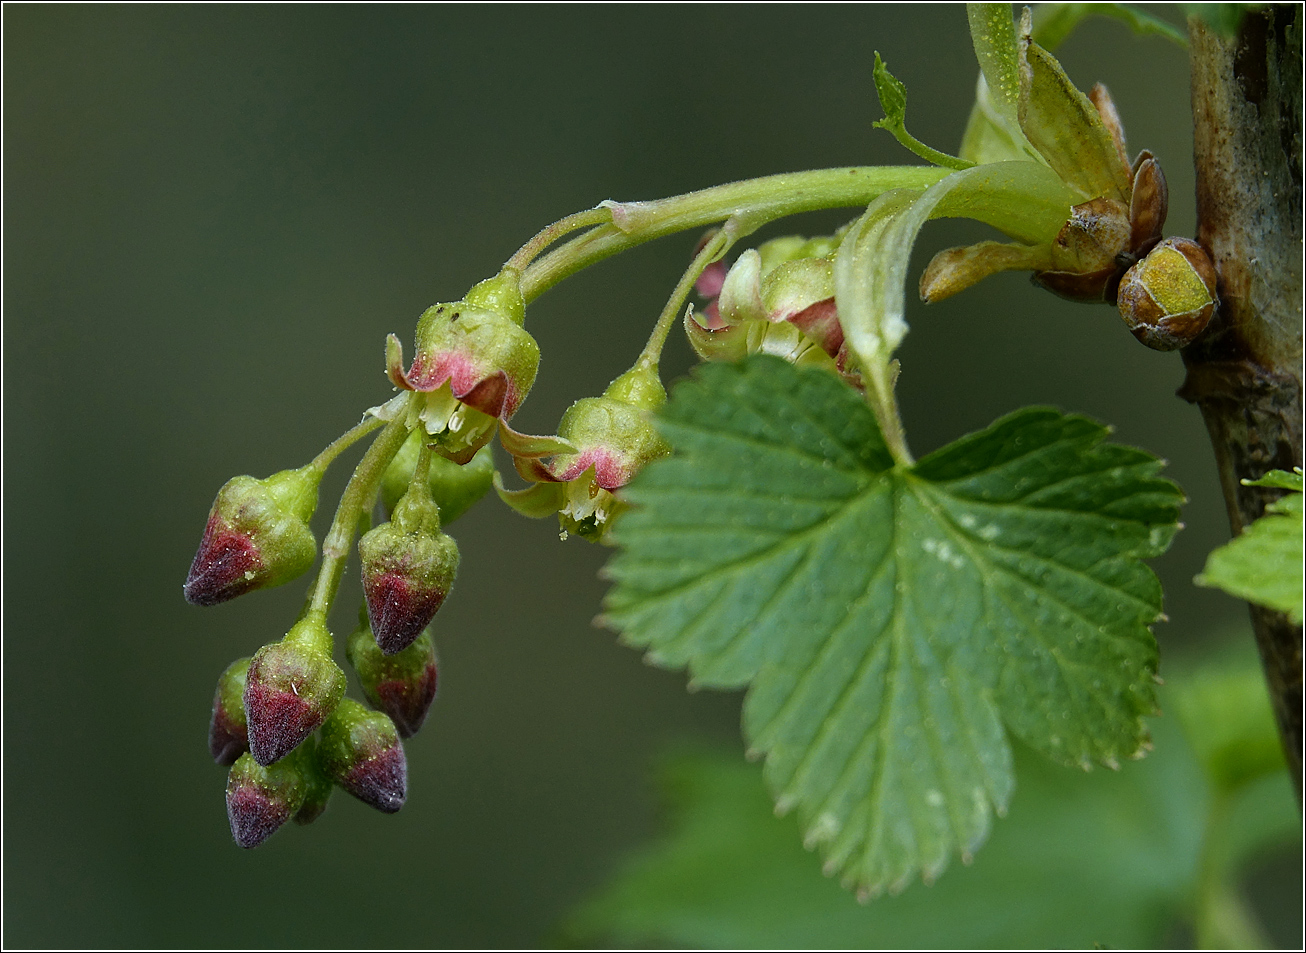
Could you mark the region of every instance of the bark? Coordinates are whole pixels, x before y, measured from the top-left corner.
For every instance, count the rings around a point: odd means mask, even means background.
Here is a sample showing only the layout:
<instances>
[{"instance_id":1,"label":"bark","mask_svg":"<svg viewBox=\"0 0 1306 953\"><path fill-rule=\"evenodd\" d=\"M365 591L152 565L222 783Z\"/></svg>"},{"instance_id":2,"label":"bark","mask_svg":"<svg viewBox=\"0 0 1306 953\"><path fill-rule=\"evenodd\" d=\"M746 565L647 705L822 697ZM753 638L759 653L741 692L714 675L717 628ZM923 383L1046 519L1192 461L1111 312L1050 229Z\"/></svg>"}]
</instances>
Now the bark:
<instances>
[{"instance_id":1,"label":"bark","mask_svg":"<svg viewBox=\"0 0 1306 953\"><path fill-rule=\"evenodd\" d=\"M1302 236L1302 6L1271 5L1248 13L1232 39L1212 31L1195 18L1190 20L1192 86L1197 184L1198 241L1209 251L1217 269L1220 304L1208 331L1183 352L1188 376L1179 396L1198 404L1210 434L1233 533L1255 520L1282 491L1241 486L1240 479L1262 477L1268 470L1302 466ZM1282 614L1253 605L1252 621L1287 759L1300 802L1302 791L1302 629Z\"/></svg>"}]
</instances>

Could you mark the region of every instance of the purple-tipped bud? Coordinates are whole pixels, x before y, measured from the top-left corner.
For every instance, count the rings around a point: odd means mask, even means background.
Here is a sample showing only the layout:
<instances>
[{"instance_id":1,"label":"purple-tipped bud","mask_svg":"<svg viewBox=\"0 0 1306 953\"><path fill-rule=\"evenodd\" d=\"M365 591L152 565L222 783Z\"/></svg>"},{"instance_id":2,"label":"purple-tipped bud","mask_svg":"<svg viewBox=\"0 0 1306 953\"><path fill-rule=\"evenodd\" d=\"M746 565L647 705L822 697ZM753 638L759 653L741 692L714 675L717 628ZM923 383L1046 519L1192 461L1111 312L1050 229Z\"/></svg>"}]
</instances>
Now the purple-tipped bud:
<instances>
[{"instance_id":1,"label":"purple-tipped bud","mask_svg":"<svg viewBox=\"0 0 1306 953\"><path fill-rule=\"evenodd\" d=\"M434 644L429 632L424 632L408 647L393 655L386 656L377 645L365 616L360 626L351 635L347 644L347 656L356 673L368 702L375 708L388 714L402 738L413 737L423 724L437 692L438 666Z\"/></svg>"},{"instance_id":2,"label":"purple-tipped bud","mask_svg":"<svg viewBox=\"0 0 1306 953\"><path fill-rule=\"evenodd\" d=\"M231 664L220 676L215 693L209 731L209 745L211 754L217 764L230 766L249 748L246 716L242 699L251 658L242 658Z\"/></svg>"},{"instance_id":3,"label":"purple-tipped bud","mask_svg":"<svg viewBox=\"0 0 1306 953\"><path fill-rule=\"evenodd\" d=\"M284 471L262 480L238 475L223 486L213 504L200 545L183 588L186 599L196 605L213 606L249 591L288 583L311 567L316 554L316 543L308 524L316 507L321 472L312 467Z\"/></svg>"},{"instance_id":4,"label":"purple-tipped bud","mask_svg":"<svg viewBox=\"0 0 1306 953\"><path fill-rule=\"evenodd\" d=\"M305 793L303 802L291 819L300 826L313 823L325 811L334 788L332 781L323 771L318 761L317 747L312 738L308 738L297 750L298 762L305 785Z\"/></svg>"},{"instance_id":5,"label":"purple-tipped bud","mask_svg":"<svg viewBox=\"0 0 1306 953\"><path fill-rule=\"evenodd\" d=\"M243 848L253 848L262 843L299 810L304 800L306 787L298 757L270 766L260 766L248 752L236 761L229 774L226 792L227 810L231 831L237 845Z\"/></svg>"},{"instance_id":6,"label":"purple-tipped bud","mask_svg":"<svg viewBox=\"0 0 1306 953\"><path fill-rule=\"evenodd\" d=\"M409 646L429 623L452 587L459 561L459 551L453 539L440 531L440 515L424 480L414 483L395 507L391 521L369 531L359 541L363 585L371 627L377 643L385 654L392 655Z\"/></svg>"},{"instance_id":7,"label":"purple-tipped bud","mask_svg":"<svg viewBox=\"0 0 1306 953\"><path fill-rule=\"evenodd\" d=\"M323 726L318 751L318 762L327 776L355 797L385 813L396 813L406 800L407 771L405 754L396 729L388 716L381 712L370 711L358 702L345 698Z\"/></svg>"},{"instance_id":8,"label":"purple-tipped bud","mask_svg":"<svg viewBox=\"0 0 1306 953\"><path fill-rule=\"evenodd\" d=\"M345 675L331 658L332 637L319 617L311 615L296 624L282 641L262 647L253 658L247 676L243 698L247 721L251 755L260 764L269 766L293 750L324 722L339 702L345 691Z\"/></svg>"}]
</instances>

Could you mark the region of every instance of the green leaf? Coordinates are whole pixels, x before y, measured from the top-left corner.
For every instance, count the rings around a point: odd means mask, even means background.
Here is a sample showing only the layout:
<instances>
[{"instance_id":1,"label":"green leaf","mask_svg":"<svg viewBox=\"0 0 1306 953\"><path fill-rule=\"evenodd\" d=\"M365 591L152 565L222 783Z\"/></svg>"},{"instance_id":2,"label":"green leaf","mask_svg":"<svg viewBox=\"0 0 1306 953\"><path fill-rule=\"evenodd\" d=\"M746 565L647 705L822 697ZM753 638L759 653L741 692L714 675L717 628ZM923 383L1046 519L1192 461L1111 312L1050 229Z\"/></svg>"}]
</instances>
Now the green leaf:
<instances>
[{"instance_id":1,"label":"green leaf","mask_svg":"<svg viewBox=\"0 0 1306 953\"><path fill-rule=\"evenodd\" d=\"M1185 49L1188 45L1186 35L1175 26L1128 3L1042 3L1035 9L1033 39L1046 50L1053 51L1085 19L1091 16L1104 16L1123 22L1136 34L1141 36L1154 35L1167 39Z\"/></svg>"},{"instance_id":2,"label":"green leaf","mask_svg":"<svg viewBox=\"0 0 1306 953\"><path fill-rule=\"evenodd\" d=\"M1245 485L1280 488L1290 491L1287 496L1266 506L1266 514L1246 528L1240 536L1210 554L1205 569L1194 581L1197 585L1218 588L1236 597L1286 613L1295 624L1303 622L1303 538L1302 472L1272 471L1259 481L1243 481Z\"/></svg>"},{"instance_id":3,"label":"green leaf","mask_svg":"<svg viewBox=\"0 0 1306 953\"><path fill-rule=\"evenodd\" d=\"M1010 160L1043 161L1021 130L1017 114L1019 99L1019 67L1018 42L1009 3L973 3L966 5L973 47L981 69L976 90L976 101L968 121L960 151L961 157L979 164Z\"/></svg>"},{"instance_id":4,"label":"green leaf","mask_svg":"<svg viewBox=\"0 0 1306 953\"><path fill-rule=\"evenodd\" d=\"M890 73L877 50L875 54L874 80L881 106L886 115L884 119L874 122L873 127L887 129L907 149L925 160L942 167L953 169L963 169L971 167L974 163L948 155L925 145L907 132L905 125L906 99L906 86Z\"/></svg>"},{"instance_id":5,"label":"green leaf","mask_svg":"<svg viewBox=\"0 0 1306 953\"><path fill-rule=\"evenodd\" d=\"M667 831L629 857L610 880L569 917L562 937L571 944L739 949L944 949L1151 948L1174 944L1176 921L1191 917L1202 859L1231 881L1250 860L1270 851L1299 851L1301 832L1296 800L1285 770L1258 777L1222 803L1211 791L1187 739L1198 743L1210 726L1208 718L1194 725L1186 717L1155 720L1156 752L1124 772L1083 775L1058 769L1023 746L1013 749L1020 783L1010 810L972 866L951 873L934 886L860 906L819 874L820 860L799 848L799 831L793 818L775 819L762 789L760 771L729 753L686 748L661 762L658 781L667 807ZM1168 713L1192 690L1208 701L1232 665L1238 682L1228 702L1249 705L1273 727L1262 678L1258 697L1241 677L1260 668L1254 650L1242 652L1172 673L1159 693ZM1251 648L1250 633L1238 633L1243 646ZM1219 843L1203 842L1203 829Z\"/></svg>"},{"instance_id":6,"label":"green leaf","mask_svg":"<svg viewBox=\"0 0 1306 953\"><path fill-rule=\"evenodd\" d=\"M1022 782L1009 813L973 865L953 872L933 886L861 905L820 874L820 860L802 849L793 818L777 819L769 809L757 769L725 754L682 753L663 763L658 778L666 799L669 831L628 859L612 881L577 909L564 927L571 942L612 947L739 949L1134 949L1160 946L1171 919L1185 901L1199 847L1206 798L1200 773L1171 724L1158 723L1159 752L1128 772L1085 775L1060 770L1022 746L1014 754Z\"/></svg>"},{"instance_id":7,"label":"green leaf","mask_svg":"<svg viewBox=\"0 0 1306 953\"><path fill-rule=\"evenodd\" d=\"M1155 644L1148 627L1161 613L1160 584L1140 560L1161 554L1177 529L1179 489L1156 475L1160 462L1142 451L1104 443L1105 427L1049 409L1024 409L907 467L895 467L862 397L831 375L759 356L739 365L710 365L678 388L659 418L677 454L646 469L626 490L634 507L614 529L622 551L608 566L617 584L606 600L605 620L657 665L689 668L694 684L728 688L749 685L743 729L752 750L767 757L766 775L782 813L796 807L808 842L822 845L827 867L866 894L903 888L918 871L935 878L956 851L969 856L987 836L992 809L1005 810L1014 783L1005 728L1062 764L1115 763L1140 753L1148 740L1141 717L1154 711Z\"/></svg>"}]
</instances>

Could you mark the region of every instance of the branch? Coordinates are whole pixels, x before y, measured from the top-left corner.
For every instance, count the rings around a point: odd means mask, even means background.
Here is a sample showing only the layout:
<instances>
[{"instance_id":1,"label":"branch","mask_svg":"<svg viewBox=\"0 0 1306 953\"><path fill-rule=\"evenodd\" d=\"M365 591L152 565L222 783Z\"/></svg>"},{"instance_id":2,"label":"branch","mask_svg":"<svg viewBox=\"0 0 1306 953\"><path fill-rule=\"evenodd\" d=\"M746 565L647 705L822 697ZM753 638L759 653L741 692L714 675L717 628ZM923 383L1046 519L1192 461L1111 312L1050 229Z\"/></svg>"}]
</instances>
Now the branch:
<instances>
[{"instance_id":1,"label":"branch","mask_svg":"<svg viewBox=\"0 0 1306 953\"><path fill-rule=\"evenodd\" d=\"M1303 465L1302 424L1302 7L1277 4L1246 13L1236 37L1226 38L1208 29L1197 17L1189 18L1199 241L1214 260L1219 278L1220 307L1208 331L1183 353L1188 375L1179 396L1199 405L1211 438L1233 533L1254 521L1282 491L1242 486L1239 480ZM1252 621L1287 759L1300 802L1302 791L1302 629L1279 613L1253 605Z\"/></svg>"}]
</instances>

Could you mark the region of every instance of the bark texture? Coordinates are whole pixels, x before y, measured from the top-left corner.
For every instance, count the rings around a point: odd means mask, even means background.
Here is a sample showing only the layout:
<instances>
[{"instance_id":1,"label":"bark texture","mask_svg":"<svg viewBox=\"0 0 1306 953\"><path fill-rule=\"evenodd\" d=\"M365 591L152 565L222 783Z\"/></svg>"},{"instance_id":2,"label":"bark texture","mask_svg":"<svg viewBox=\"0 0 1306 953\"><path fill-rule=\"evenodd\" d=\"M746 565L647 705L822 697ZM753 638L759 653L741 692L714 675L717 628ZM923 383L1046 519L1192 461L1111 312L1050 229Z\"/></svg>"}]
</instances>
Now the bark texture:
<instances>
[{"instance_id":1,"label":"bark texture","mask_svg":"<svg viewBox=\"0 0 1306 953\"><path fill-rule=\"evenodd\" d=\"M1210 253L1218 272L1220 305L1206 333L1183 351L1188 377L1179 395L1199 405L1211 438L1234 535L1255 519L1283 491L1241 486L1241 478L1257 479L1270 470L1302 466L1303 245L1302 214L1302 6L1271 5L1246 14L1235 38L1222 37L1195 18L1190 20L1192 85L1197 181L1198 240ZM1252 620L1289 765L1300 801L1302 790L1302 630L1282 614L1253 605Z\"/></svg>"}]
</instances>

